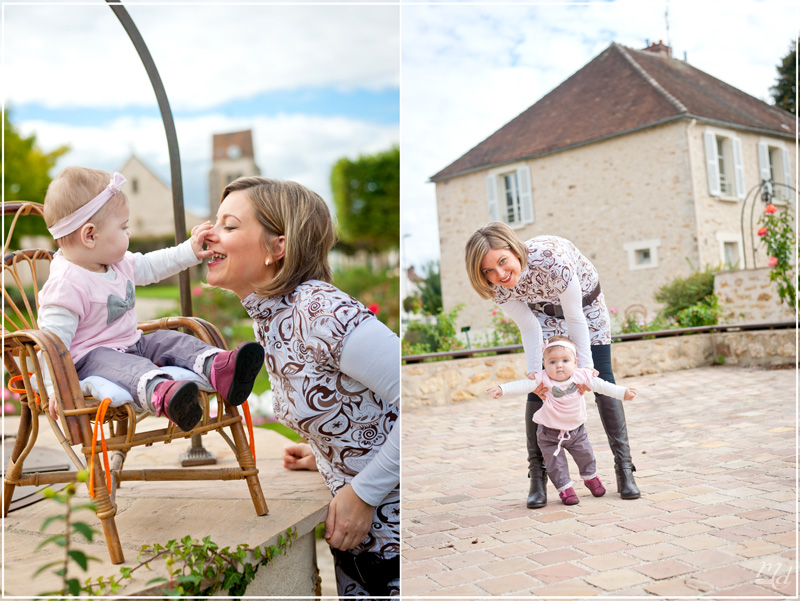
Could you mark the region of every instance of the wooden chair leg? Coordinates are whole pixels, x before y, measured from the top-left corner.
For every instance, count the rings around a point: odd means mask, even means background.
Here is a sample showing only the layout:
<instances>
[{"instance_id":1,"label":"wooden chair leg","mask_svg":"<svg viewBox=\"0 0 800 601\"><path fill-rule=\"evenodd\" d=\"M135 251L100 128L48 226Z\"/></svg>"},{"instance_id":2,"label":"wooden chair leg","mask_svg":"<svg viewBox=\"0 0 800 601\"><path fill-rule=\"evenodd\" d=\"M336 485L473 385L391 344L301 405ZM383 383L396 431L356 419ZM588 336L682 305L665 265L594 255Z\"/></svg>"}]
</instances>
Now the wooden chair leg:
<instances>
[{"instance_id":1,"label":"wooden chair leg","mask_svg":"<svg viewBox=\"0 0 800 601\"><path fill-rule=\"evenodd\" d=\"M231 430L237 451L237 459L241 468L245 470L251 470L255 469L255 462L246 439L241 421L231 425ZM268 508L257 473L245 478L257 515L261 516L268 513Z\"/></svg>"},{"instance_id":2,"label":"wooden chair leg","mask_svg":"<svg viewBox=\"0 0 800 601\"><path fill-rule=\"evenodd\" d=\"M9 510L16 484L22 472L22 462L17 463L23 450L27 446L31 433L31 412L28 406L24 404L21 407L21 416L16 439L5 473L3 492L3 518L8 515Z\"/></svg>"},{"instance_id":3,"label":"wooden chair leg","mask_svg":"<svg viewBox=\"0 0 800 601\"><path fill-rule=\"evenodd\" d=\"M94 468L94 503L97 507L97 516L100 520L112 564L119 564L125 561L118 532L115 521L115 516L117 508L110 497L105 479L105 475L99 464L96 456Z\"/></svg>"}]
</instances>

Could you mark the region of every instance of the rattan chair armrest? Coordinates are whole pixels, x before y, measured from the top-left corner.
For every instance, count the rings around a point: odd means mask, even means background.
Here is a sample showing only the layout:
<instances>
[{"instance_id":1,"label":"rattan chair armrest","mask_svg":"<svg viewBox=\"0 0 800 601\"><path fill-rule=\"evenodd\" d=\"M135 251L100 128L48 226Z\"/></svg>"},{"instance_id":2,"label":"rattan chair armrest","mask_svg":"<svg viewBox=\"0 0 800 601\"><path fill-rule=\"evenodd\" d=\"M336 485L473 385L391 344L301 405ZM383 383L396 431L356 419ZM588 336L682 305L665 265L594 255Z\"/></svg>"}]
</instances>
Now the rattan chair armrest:
<instances>
[{"instance_id":1,"label":"rattan chair armrest","mask_svg":"<svg viewBox=\"0 0 800 601\"><path fill-rule=\"evenodd\" d=\"M13 332L6 332L4 336L4 351L18 349L26 359L29 355L39 387L40 397L47 395L36 351L41 351L47 365L53 385L56 405L62 423L66 424L65 433L70 446L91 438L91 434L86 421L86 431L84 432L78 419L64 416L64 410L81 409L86 407L75 368L69 351L59 337L48 330L24 329Z\"/></svg>"}]
</instances>

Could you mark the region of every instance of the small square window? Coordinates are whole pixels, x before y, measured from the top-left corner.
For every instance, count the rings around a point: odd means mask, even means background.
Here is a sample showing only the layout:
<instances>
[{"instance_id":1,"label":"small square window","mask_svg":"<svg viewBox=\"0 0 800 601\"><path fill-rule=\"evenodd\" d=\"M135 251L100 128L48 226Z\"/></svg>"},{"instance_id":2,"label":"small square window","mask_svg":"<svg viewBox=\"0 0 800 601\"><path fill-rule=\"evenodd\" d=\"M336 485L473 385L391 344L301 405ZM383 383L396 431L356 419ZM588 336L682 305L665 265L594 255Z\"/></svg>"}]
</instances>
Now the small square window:
<instances>
[{"instance_id":1,"label":"small square window","mask_svg":"<svg viewBox=\"0 0 800 601\"><path fill-rule=\"evenodd\" d=\"M653 268L658 267L658 248L660 245L660 239L653 239L641 241L624 243L623 248L628 253L629 269L633 270Z\"/></svg>"}]
</instances>

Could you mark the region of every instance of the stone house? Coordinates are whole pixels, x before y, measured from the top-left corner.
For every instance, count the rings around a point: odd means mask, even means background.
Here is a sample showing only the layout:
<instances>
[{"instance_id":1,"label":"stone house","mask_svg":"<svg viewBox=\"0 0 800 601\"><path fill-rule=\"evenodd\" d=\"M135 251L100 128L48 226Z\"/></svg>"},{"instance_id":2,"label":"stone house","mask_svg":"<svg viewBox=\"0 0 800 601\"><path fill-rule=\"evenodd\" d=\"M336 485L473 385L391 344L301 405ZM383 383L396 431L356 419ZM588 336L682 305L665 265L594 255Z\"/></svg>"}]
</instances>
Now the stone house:
<instances>
[{"instance_id":1,"label":"stone house","mask_svg":"<svg viewBox=\"0 0 800 601\"><path fill-rule=\"evenodd\" d=\"M219 207L222 190L232 181L243 176L256 176L262 173L255 162L252 130L244 130L244 131L225 133L213 135L212 146L212 165L209 175L209 199L210 215L215 216Z\"/></svg>"},{"instance_id":2,"label":"stone house","mask_svg":"<svg viewBox=\"0 0 800 601\"><path fill-rule=\"evenodd\" d=\"M481 300L470 287L463 263L465 242L474 230L492 220L509 222L523 240L548 233L572 240L598 269L607 303L622 315L628 310L653 319L659 307L652 295L662 284L708 266L736 269L766 266L764 251L753 253L750 232L763 207L759 188L762 180L774 181L774 203L787 205L795 160L795 116L757 99L672 56L671 49L659 42L639 51L614 43L524 112L429 179L435 183L439 222L443 300L446 311L464 302L457 326L488 327L492 305Z\"/></svg>"},{"instance_id":3,"label":"stone house","mask_svg":"<svg viewBox=\"0 0 800 601\"><path fill-rule=\"evenodd\" d=\"M124 189L130 205L130 217L129 222L133 237L138 239L174 237L175 233L172 192L171 187L163 181L140 159L136 155L132 155L119 171L128 179ZM191 211L185 209L185 217L187 233L195 226L206 221L206 217L197 215Z\"/></svg>"}]
</instances>

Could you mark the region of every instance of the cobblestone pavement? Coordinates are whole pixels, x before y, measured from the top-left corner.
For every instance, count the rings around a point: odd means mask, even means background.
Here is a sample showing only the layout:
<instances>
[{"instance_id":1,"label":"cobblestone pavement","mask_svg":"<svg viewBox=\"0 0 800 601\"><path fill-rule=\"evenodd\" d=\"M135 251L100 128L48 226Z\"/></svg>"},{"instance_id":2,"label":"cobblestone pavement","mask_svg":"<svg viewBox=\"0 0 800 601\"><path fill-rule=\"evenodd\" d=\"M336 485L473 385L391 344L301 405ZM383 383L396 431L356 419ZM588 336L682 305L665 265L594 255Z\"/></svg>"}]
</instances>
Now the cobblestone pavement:
<instances>
[{"instance_id":1,"label":"cobblestone pavement","mask_svg":"<svg viewBox=\"0 0 800 601\"><path fill-rule=\"evenodd\" d=\"M581 504L569 507L562 505L549 482L547 507L531 511L524 506L527 488L523 397L490 398L404 412L402 449L403 525L402 596L437 597L527 596L584 598L593 596L732 597L797 596L796 431L796 371L791 369L775 370L722 367L709 367L626 379L622 384L639 388L638 398L625 404L638 485L643 493L640 500L622 500L616 492L612 457L593 402L589 402L587 427L598 461L599 474L608 491L603 498L594 498L581 482L570 458L571 472Z\"/></svg>"}]
</instances>

